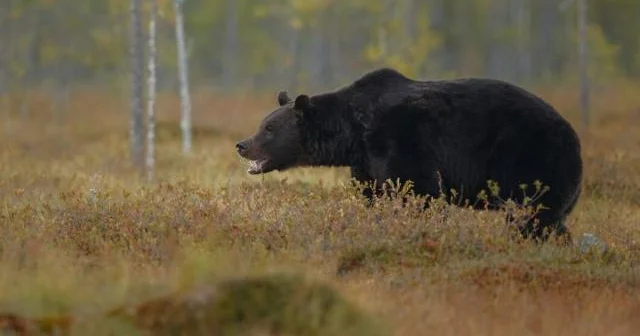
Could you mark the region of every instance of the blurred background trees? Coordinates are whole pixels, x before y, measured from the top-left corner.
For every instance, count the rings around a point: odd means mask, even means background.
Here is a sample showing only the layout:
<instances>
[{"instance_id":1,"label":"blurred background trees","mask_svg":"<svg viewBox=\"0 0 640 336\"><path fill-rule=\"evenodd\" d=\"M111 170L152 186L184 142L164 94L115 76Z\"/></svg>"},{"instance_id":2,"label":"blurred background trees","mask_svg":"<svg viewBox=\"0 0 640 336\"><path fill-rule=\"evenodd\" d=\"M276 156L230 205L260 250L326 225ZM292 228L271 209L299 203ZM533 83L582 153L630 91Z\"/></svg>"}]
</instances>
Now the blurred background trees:
<instances>
[{"instance_id":1,"label":"blurred background trees","mask_svg":"<svg viewBox=\"0 0 640 336\"><path fill-rule=\"evenodd\" d=\"M309 90L326 89L341 85L376 66L393 66L413 77L434 78L458 76L489 76L513 81L525 85L540 83L566 83L578 80L577 6L560 9L561 0L186 0L184 4L184 19L190 84L195 87L205 86L221 91L252 90ZM129 21L129 0L3 0L0 9L0 89L4 92L37 86L50 88L62 102L70 87L87 84L126 87L130 70L128 55ZM594 85L607 83L612 77L640 78L640 0L588 0L589 71ZM178 90L178 82L175 19L172 0L161 0L159 4L160 14L157 27L158 69L158 90ZM142 1L143 22L147 22L150 1ZM148 34L148 25L143 24L144 34Z\"/></svg>"}]
</instances>

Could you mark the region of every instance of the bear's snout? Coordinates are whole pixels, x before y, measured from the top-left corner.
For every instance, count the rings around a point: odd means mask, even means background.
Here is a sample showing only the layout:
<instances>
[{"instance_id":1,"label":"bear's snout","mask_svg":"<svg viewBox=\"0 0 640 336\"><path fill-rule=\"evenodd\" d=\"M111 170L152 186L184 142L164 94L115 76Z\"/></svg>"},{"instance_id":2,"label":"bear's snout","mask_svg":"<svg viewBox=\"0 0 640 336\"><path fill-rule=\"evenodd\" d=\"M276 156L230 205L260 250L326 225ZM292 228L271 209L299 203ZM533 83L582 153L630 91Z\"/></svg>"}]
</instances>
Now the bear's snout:
<instances>
[{"instance_id":1,"label":"bear's snout","mask_svg":"<svg viewBox=\"0 0 640 336\"><path fill-rule=\"evenodd\" d=\"M247 153L248 147L249 147L247 142L246 140L244 141L238 142L236 145L236 149L238 153L242 155Z\"/></svg>"}]
</instances>

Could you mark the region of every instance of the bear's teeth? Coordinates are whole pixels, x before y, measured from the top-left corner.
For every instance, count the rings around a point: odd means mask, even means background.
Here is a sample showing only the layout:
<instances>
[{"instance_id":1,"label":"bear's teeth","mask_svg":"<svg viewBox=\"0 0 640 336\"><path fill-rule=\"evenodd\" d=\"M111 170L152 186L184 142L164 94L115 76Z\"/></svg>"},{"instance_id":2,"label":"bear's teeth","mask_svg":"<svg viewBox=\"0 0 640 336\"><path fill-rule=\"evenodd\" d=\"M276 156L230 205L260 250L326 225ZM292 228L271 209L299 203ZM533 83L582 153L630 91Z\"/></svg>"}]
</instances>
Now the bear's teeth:
<instances>
[{"instance_id":1,"label":"bear's teeth","mask_svg":"<svg viewBox=\"0 0 640 336\"><path fill-rule=\"evenodd\" d=\"M251 172L256 172L260 170L260 166L261 166L259 161L257 160L252 160L250 161L249 162L249 167L248 171Z\"/></svg>"}]
</instances>

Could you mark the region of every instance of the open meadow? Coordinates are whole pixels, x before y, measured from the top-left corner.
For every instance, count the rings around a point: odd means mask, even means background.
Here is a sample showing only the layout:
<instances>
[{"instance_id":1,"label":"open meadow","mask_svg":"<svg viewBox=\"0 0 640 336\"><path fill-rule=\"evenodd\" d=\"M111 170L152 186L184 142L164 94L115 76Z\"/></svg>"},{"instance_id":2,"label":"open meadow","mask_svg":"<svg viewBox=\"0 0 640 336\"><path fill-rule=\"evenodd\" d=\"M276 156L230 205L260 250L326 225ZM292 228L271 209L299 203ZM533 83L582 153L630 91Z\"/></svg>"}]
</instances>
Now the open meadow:
<instances>
[{"instance_id":1,"label":"open meadow","mask_svg":"<svg viewBox=\"0 0 640 336\"><path fill-rule=\"evenodd\" d=\"M201 89L193 94L194 150L188 158L181 155L178 96L164 93L158 97L157 152L157 182L148 184L129 164L129 95L81 88L72 91L68 104L54 121L50 97L34 90L26 98L33 115L21 120L18 96L7 103L12 116L0 131L0 330L66 329L72 335L136 335L151 330L153 335L200 334L247 334L354 335L638 335L640 325L640 86L623 82L594 89L590 132L581 134L585 171L582 197L567 223L576 241L589 232L607 244L606 250L561 247L551 244L538 245L508 240L502 213L467 210L439 202L422 214L400 206L399 202L389 200L369 209L350 185L347 169L307 168L260 176L247 175L247 165L235 152L234 144L254 132L263 116L276 107L275 93L259 96L251 94L220 95ZM579 129L577 90L560 87L533 88L557 108Z\"/></svg>"}]
</instances>

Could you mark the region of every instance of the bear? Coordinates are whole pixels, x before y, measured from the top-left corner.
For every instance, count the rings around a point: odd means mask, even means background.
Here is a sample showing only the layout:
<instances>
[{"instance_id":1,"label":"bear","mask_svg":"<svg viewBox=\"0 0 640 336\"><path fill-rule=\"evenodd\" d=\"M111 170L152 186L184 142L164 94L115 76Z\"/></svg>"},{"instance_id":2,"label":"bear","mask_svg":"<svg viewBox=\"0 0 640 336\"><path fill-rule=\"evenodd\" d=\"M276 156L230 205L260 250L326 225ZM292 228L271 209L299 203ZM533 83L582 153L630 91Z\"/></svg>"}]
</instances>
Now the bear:
<instances>
[{"instance_id":1,"label":"bear","mask_svg":"<svg viewBox=\"0 0 640 336\"><path fill-rule=\"evenodd\" d=\"M370 200L376 195L383 195L385 181L411 182L415 194L429 197L450 196L452 188L461 199L474 200L472 208L497 209L494 205L476 201L491 181L498 185L498 194L489 195L488 201L511 199L522 204L525 195L532 196L535 183L547 186L543 194L530 201L532 206L542 205L541 209L523 224L517 226L522 237L546 242L552 233L571 242L571 235L565 223L580 196L583 170L579 137L571 125L555 108L538 96L519 86L499 79L476 77L465 77L443 80L414 80L391 68L384 67L368 72L353 82L334 90L311 95L301 94L293 99L284 90L277 93L277 108L265 116L254 135L236 144L237 154L250 162L248 174L265 174L275 170L283 171L296 167L350 167L353 181L373 186L362 190L363 195Z\"/></svg>"}]
</instances>

